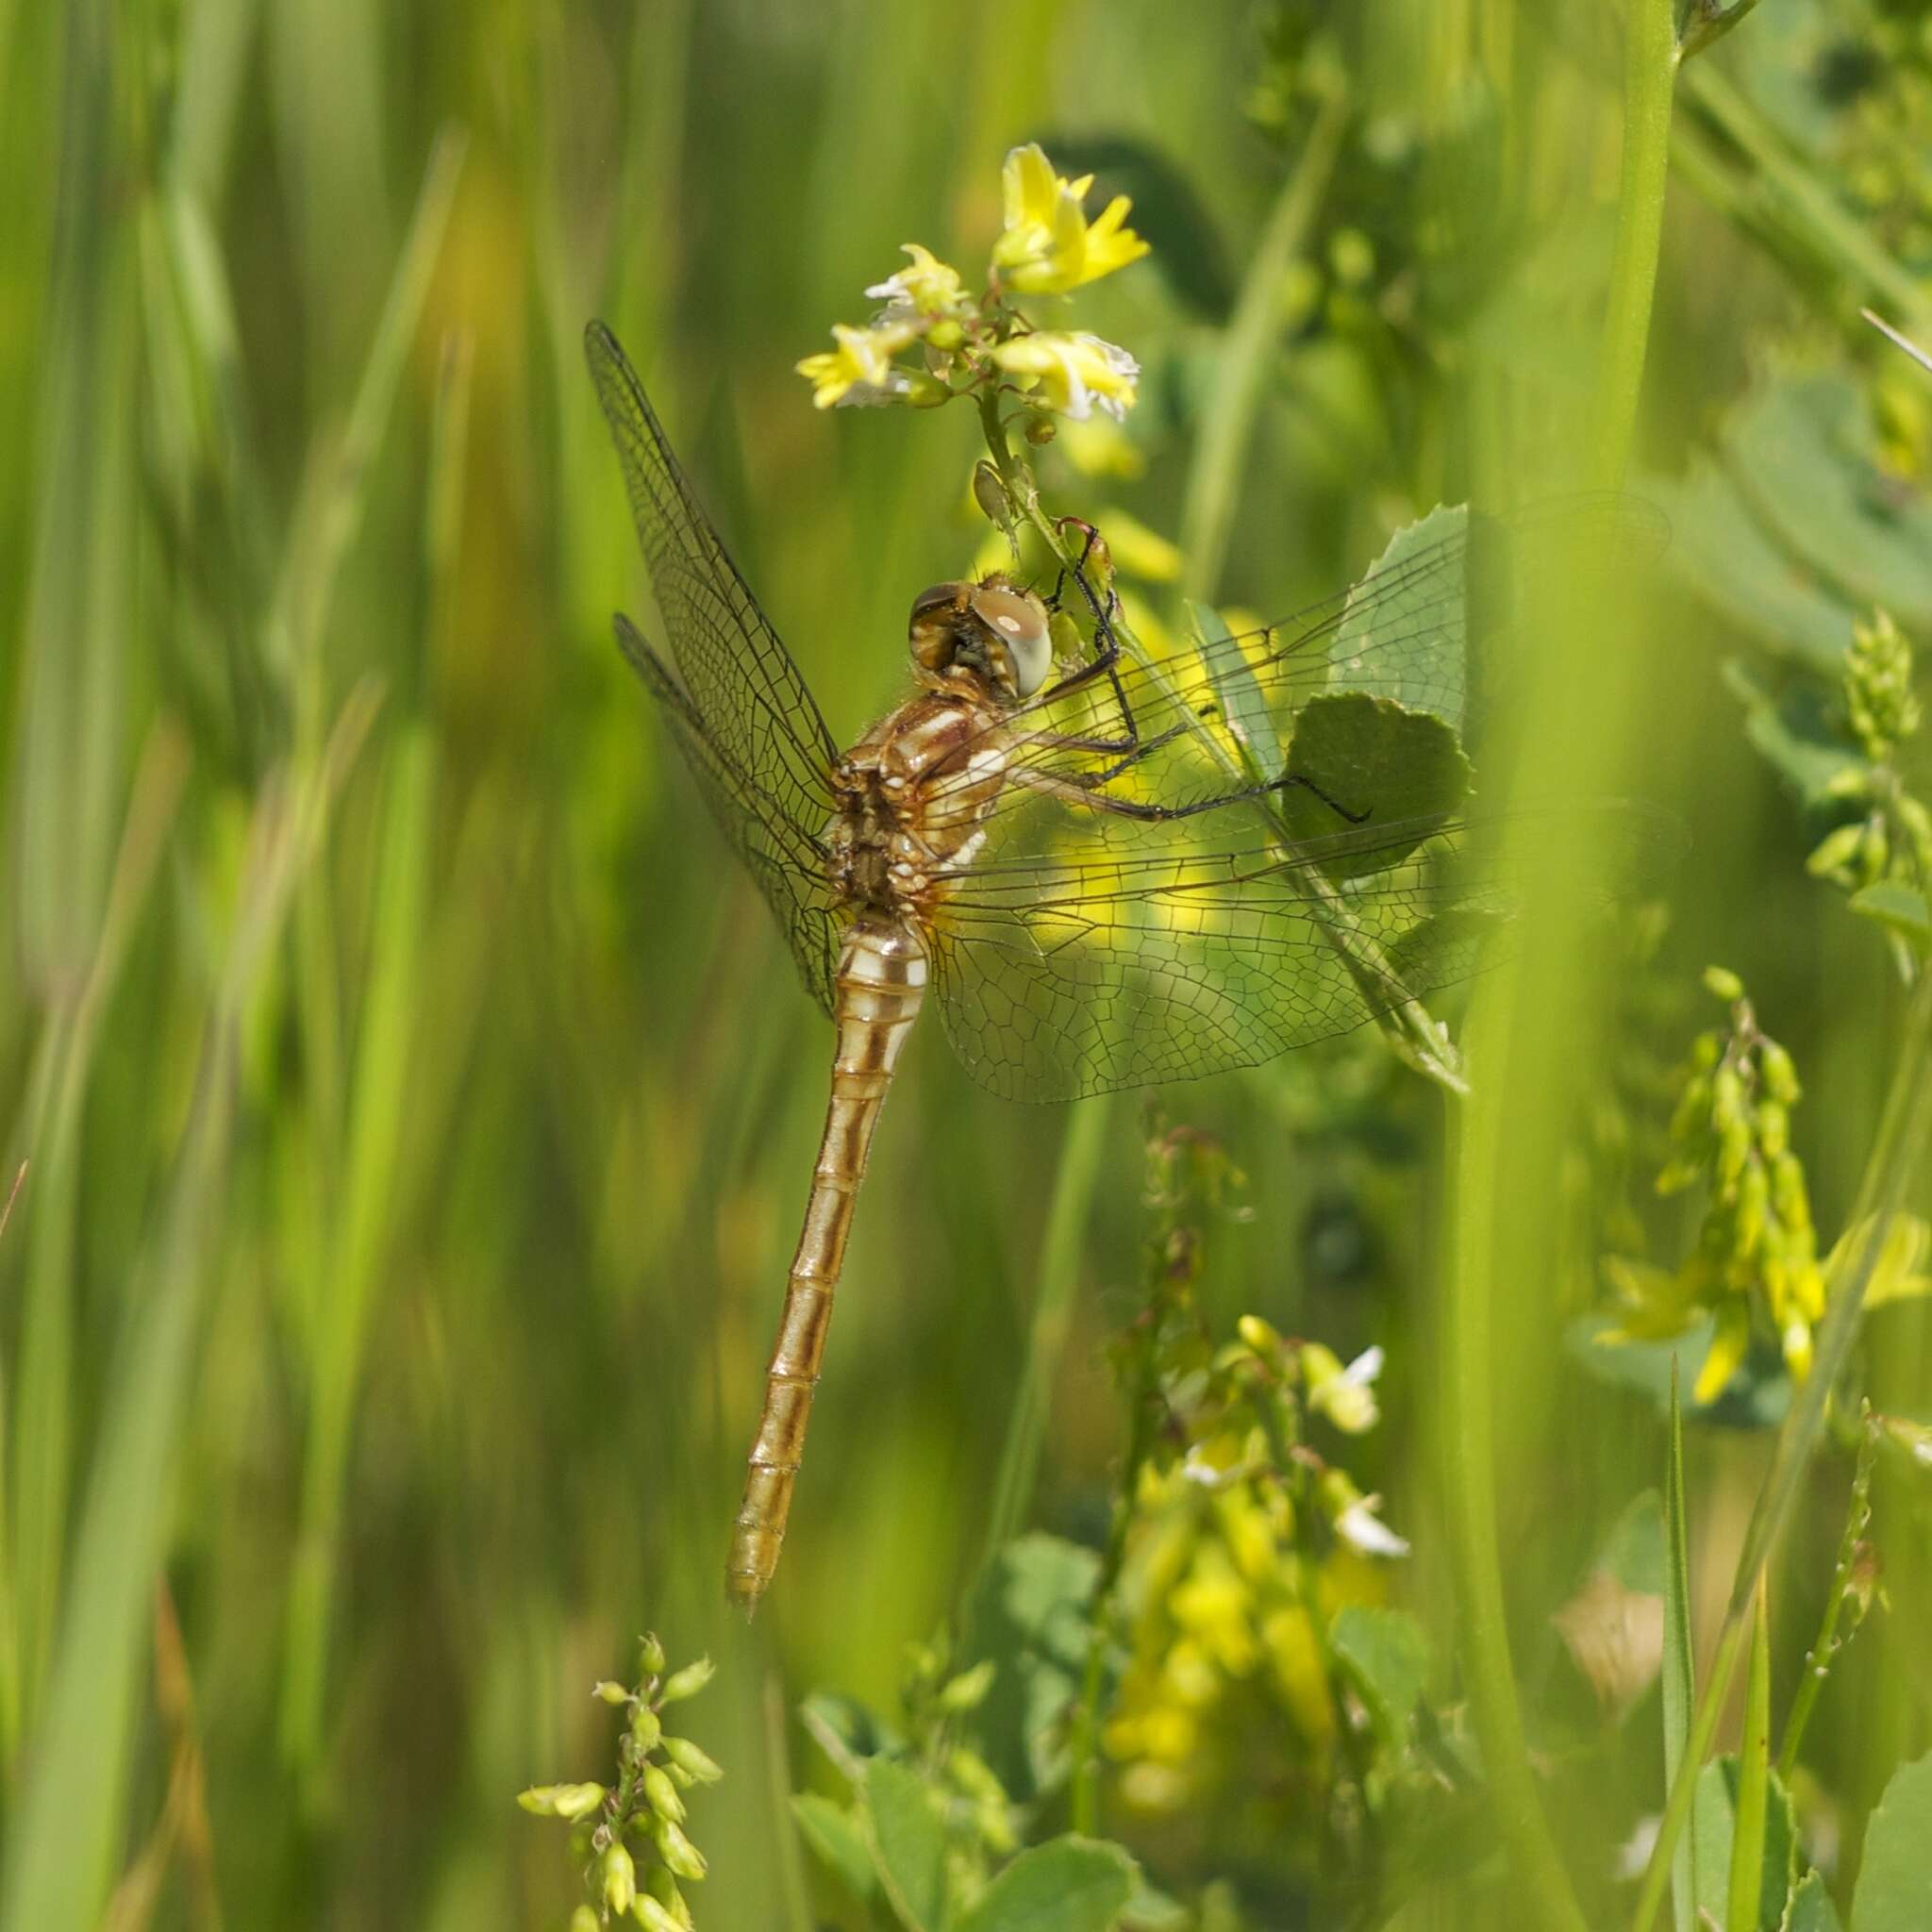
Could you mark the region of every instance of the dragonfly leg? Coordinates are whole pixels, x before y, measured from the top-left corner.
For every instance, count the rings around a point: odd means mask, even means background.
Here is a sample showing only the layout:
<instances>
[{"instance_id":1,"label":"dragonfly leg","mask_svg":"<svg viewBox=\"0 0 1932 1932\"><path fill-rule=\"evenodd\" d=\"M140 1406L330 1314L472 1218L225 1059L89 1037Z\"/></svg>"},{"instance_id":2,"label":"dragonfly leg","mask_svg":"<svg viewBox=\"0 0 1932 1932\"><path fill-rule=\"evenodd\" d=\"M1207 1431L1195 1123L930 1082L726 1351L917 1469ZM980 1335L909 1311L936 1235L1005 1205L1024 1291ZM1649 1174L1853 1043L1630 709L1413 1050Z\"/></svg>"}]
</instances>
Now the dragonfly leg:
<instances>
[{"instance_id":1,"label":"dragonfly leg","mask_svg":"<svg viewBox=\"0 0 1932 1932\"><path fill-rule=\"evenodd\" d=\"M1364 824L1372 815L1370 811L1352 812L1313 780L1297 774L1285 774L1271 780L1179 806L1167 806L1109 796L1096 789L1105 779L1091 774L1071 776L1019 767L1009 772L1009 782L1018 782L1055 796L1141 823L1163 823L1183 819L1241 802L1257 800L1296 788L1307 789L1351 825Z\"/></svg>"}]
</instances>

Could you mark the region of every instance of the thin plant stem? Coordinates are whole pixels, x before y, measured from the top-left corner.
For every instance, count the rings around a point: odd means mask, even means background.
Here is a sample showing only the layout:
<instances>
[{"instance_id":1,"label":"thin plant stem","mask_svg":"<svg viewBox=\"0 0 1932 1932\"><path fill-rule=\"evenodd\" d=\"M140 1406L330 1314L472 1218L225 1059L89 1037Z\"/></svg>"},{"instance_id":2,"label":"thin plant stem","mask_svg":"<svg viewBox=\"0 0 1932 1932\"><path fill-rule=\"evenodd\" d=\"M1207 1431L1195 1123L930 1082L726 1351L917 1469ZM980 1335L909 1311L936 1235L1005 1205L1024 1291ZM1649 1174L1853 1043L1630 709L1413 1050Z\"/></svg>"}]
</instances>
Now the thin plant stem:
<instances>
[{"instance_id":1,"label":"thin plant stem","mask_svg":"<svg viewBox=\"0 0 1932 1932\"><path fill-rule=\"evenodd\" d=\"M1779 1777L1789 1783L1796 1767L1799 1745L1839 1643L1838 1628L1850 1589L1860 1541L1870 1519L1870 1491L1874 1463L1874 1436L1868 1414L1861 1437L1847 1516L1818 1634L1806 1656L1786 1724L1777 1761Z\"/></svg>"},{"instance_id":2,"label":"thin plant stem","mask_svg":"<svg viewBox=\"0 0 1932 1932\"><path fill-rule=\"evenodd\" d=\"M1631 1921L1631 1932L1649 1932L1668 1877L1673 1848L1688 1816L1697 1771L1716 1727L1755 1591L1825 1426L1829 1396L1850 1356L1867 1290L1909 1179L1921 1170L1932 1124L1932 974L1926 974L1915 988L1890 1090L1852 1218L1853 1236L1840 1243L1826 1287L1827 1309L1819 1332L1813 1368L1787 1417L1750 1522L1720 1636L1717 1659L1704 1688L1689 1747L1671 1791Z\"/></svg>"},{"instance_id":3,"label":"thin plant stem","mask_svg":"<svg viewBox=\"0 0 1932 1932\"><path fill-rule=\"evenodd\" d=\"M1331 177L1348 119L1347 100L1339 92L1322 104L1295 169L1282 187L1243 284L1221 346L1214 385L1205 406L1195 456L1187 480L1181 527L1187 595L1202 602L1213 597L1226 551L1235 500L1257 398L1268 359L1281 333L1281 288L1284 275L1305 245Z\"/></svg>"},{"instance_id":4,"label":"thin plant stem","mask_svg":"<svg viewBox=\"0 0 1932 1932\"><path fill-rule=\"evenodd\" d=\"M1603 488L1619 487L1627 467L1643 378L1661 240L1666 192L1676 49L1671 0L1635 0L1626 16L1623 146L1617 225L1595 398L1596 409L1591 446L1594 483Z\"/></svg>"},{"instance_id":5,"label":"thin plant stem","mask_svg":"<svg viewBox=\"0 0 1932 1932\"><path fill-rule=\"evenodd\" d=\"M987 1533L984 1566L991 1567L1003 1548L1022 1528L1034 1493L1052 1382L1065 1346L1078 1269L1079 1246L1094 1193L1109 1113L1105 1096L1091 1099L1073 1108L1061 1147L1046 1224L1026 1356L1001 1457Z\"/></svg>"},{"instance_id":6,"label":"thin plant stem","mask_svg":"<svg viewBox=\"0 0 1932 1932\"><path fill-rule=\"evenodd\" d=\"M1093 1591L1080 1695L1074 1712L1070 1743L1071 1778L1070 1813L1073 1831L1091 1837L1100 1831L1098 1730L1107 1646L1112 1629L1114 1598L1124 1568L1141 1469L1153 1448L1158 1378L1158 1351L1150 1344L1141 1350L1132 1395L1129 1442L1114 1495L1108 1540Z\"/></svg>"}]
</instances>

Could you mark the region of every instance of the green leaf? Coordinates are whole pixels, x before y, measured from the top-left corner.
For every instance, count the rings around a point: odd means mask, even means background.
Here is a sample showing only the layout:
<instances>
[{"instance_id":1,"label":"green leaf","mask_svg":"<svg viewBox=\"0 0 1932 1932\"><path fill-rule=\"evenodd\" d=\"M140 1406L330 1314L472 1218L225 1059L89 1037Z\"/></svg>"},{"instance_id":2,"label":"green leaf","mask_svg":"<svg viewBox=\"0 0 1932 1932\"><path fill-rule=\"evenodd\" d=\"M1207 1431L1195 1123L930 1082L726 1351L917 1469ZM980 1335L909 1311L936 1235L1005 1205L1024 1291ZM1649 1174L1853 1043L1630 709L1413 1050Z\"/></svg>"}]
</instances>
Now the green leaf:
<instances>
[{"instance_id":1,"label":"green leaf","mask_svg":"<svg viewBox=\"0 0 1932 1932\"><path fill-rule=\"evenodd\" d=\"M1767 1846L1770 1768L1770 1656L1767 1589L1761 1575L1757 1592L1744 1724L1736 1787L1736 1807L1728 1886L1727 1924L1747 1927L1763 1922L1762 1907L1769 1904L1764 1860ZM1781 1924L1786 1901L1780 1887L1773 1926ZM1786 1887L1790 1882L1791 1859L1789 1854L1782 1872Z\"/></svg>"},{"instance_id":2,"label":"green leaf","mask_svg":"<svg viewBox=\"0 0 1932 1932\"><path fill-rule=\"evenodd\" d=\"M1923 1932L1932 1922L1932 1857L1926 1854L1932 1843L1932 1752L1895 1772L1869 1822L1852 1911L1854 1932Z\"/></svg>"},{"instance_id":3,"label":"green leaf","mask_svg":"<svg viewBox=\"0 0 1932 1932\"><path fill-rule=\"evenodd\" d=\"M1580 1316L1565 1329L1565 1348L1593 1379L1644 1395L1662 1415L1669 1412L1672 1359L1677 1357L1688 1374L1703 1364L1712 1342L1713 1324L1707 1315L1699 1316L1677 1336L1658 1339L1619 1338L1620 1317L1614 1312L1599 1312ZM1693 1411L1698 1424L1750 1430L1775 1427L1790 1408L1792 1385L1774 1351L1753 1355L1716 1400Z\"/></svg>"},{"instance_id":4,"label":"green leaf","mask_svg":"<svg viewBox=\"0 0 1932 1932\"><path fill-rule=\"evenodd\" d=\"M1827 695L1812 683L1797 682L1782 691L1775 691L1752 668L1735 658L1724 666L1724 681L1744 705L1746 737L1807 810L1843 814L1843 785L1868 769L1860 750L1845 736L1845 728Z\"/></svg>"},{"instance_id":5,"label":"green leaf","mask_svg":"<svg viewBox=\"0 0 1932 1932\"><path fill-rule=\"evenodd\" d=\"M896 1760L876 1757L866 1765L863 1791L867 1836L880 1881L898 1919L908 1932L941 1932L946 1922L947 1868L945 1832L934 1794L915 1773Z\"/></svg>"},{"instance_id":6,"label":"green leaf","mask_svg":"<svg viewBox=\"0 0 1932 1932\"><path fill-rule=\"evenodd\" d=\"M1842 1932L1841 1923L1823 1877L1816 1870L1807 1872L1791 1895L1781 1932Z\"/></svg>"},{"instance_id":7,"label":"green leaf","mask_svg":"<svg viewBox=\"0 0 1932 1932\"><path fill-rule=\"evenodd\" d=\"M1231 633L1224 618L1210 605L1189 603L1185 606L1204 650L1204 658L1229 733L1237 741L1253 780L1262 783L1275 776L1283 767L1280 741L1273 718L1253 670L1238 647L1230 647Z\"/></svg>"},{"instance_id":8,"label":"green leaf","mask_svg":"<svg viewBox=\"0 0 1932 1932\"><path fill-rule=\"evenodd\" d=\"M869 1901L876 1890L876 1877L872 1852L863 1827L855 1812L816 1792L794 1793L791 1800L793 1816L806 1841L848 1893L861 1905Z\"/></svg>"},{"instance_id":9,"label":"green leaf","mask_svg":"<svg viewBox=\"0 0 1932 1932\"><path fill-rule=\"evenodd\" d=\"M1409 1721L1426 1681L1429 1660L1427 1640L1415 1619L1401 1610L1347 1604L1337 1613L1329 1631L1329 1645L1336 1658L1355 1685L1385 1742L1398 1749L1408 1740Z\"/></svg>"},{"instance_id":10,"label":"green leaf","mask_svg":"<svg viewBox=\"0 0 1932 1932\"><path fill-rule=\"evenodd\" d=\"M1854 892L1848 903L1853 910L1879 922L1921 952L1932 950L1932 906L1923 893L1896 881L1883 880Z\"/></svg>"},{"instance_id":11,"label":"green leaf","mask_svg":"<svg viewBox=\"0 0 1932 1932\"><path fill-rule=\"evenodd\" d=\"M1349 598L1329 658L1328 683L1335 691L1350 691L1355 660L1366 651L1376 648L1374 691L1407 711L1425 713L1443 721L1459 741L1464 728L1469 678L1468 608L1481 587L1482 560L1491 556L1497 526L1486 520L1472 527L1467 506L1438 507L1423 519L1397 531ZM1460 586L1439 570L1419 576L1410 591L1394 591L1378 581L1422 555L1467 535Z\"/></svg>"},{"instance_id":12,"label":"green leaf","mask_svg":"<svg viewBox=\"0 0 1932 1932\"><path fill-rule=\"evenodd\" d=\"M1135 1894L1137 1869L1132 1858L1118 1846L1068 1834L1020 1855L999 1874L971 1910L959 1922L956 1932L1108 1932Z\"/></svg>"},{"instance_id":13,"label":"green leaf","mask_svg":"<svg viewBox=\"0 0 1932 1932\"><path fill-rule=\"evenodd\" d=\"M1607 1570L1626 1591L1648 1595L1668 1595L1668 1549L1663 1498L1656 1489L1641 1491L1621 1513L1600 1546L1592 1568Z\"/></svg>"},{"instance_id":14,"label":"green leaf","mask_svg":"<svg viewBox=\"0 0 1932 1932\"><path fill-rule=\"evenodd\" d=\"M1178 1901L1141 1881L1137 1882L1133 1894L1121 1915L1120 1924L1128 1932L1188 1932L1193 1922L1189 1909Z\"/></svg>"},{"instance_id":15,"label":"green leaf","mask_svg":"<svg viewBox=\"0 0 1932 1932\"><path fill-rule=\"evenodd\" d=\"M1738 1759L1728 1756L1706 1764L1699 1774L1691 1830L1694 1845L1697 1907L1728 1932L1779 1932L1794 1873L1796 1837L1790 1797L1774 1773L1767 1779L1757 1911L1750 1925L1731 1929L1729 1918L1730 1879L1740 1774Z\"/></svg>"},{"instance_id":16,"label":"green leaf","mask_svg":"<svg viewBox=\"0 0 1932 1932\"><path fill-rule=\"evenodd\" d=\"M1473 774L1453 727L1428 711L1413 710L1386 697L1345 691L1310 697L1296 716L1286 765L1287 775L1300 781L1279 792L1278 815L1297 842L1347 835L1353 819L1373 813L1359 825L1369 850L1346 849L1323 866L1332 879L1359 877L1401 863L1429 836L1441 816L1455 812L1468 795Z\"/></svg>"},{"instance_id":17,"label":"green leaf","mask_svg":"<svg viewBox=\"0 0 1932 1932\"><path fill-rule=\"evenodd\" d=\"M1675 1373L1670 1378L1669 1441L1663 1507L1664 1584L1665 1609L1661 1673L1665 1790L1674 1789L1683 1764L1695 1707L1694 1661L1690 1624L1681 1409ZM1693 1807L1690 1829L1681 1835L1673 1854L1672 1897L1674 1932L1692 1932L1695 1909L1697 1818Z\"/></svg>"},{"instance_id":18,"label":"green leaf","mask_svg":"<svg viewBox=\"0 0 1932 1932\"><path fill-rule=\"evenodd\" d=\"M1793 565L1721 471L1707 461L1695 461L1683 480L1647 475L1641 491L1670 518L1674 536L1669 558L1675 575L1723 616L1781 654L1835 682L1841 675L1843 656L1851 641L1854 611L1840 594Z\"/></svg>"},{"instance_id":19,"label":"green leaf","mask_svg":"<svg viewBox=\"0 0 1932 1932\"><path fill-rule=\"evenodd\" d=\"M800 1721L839 1770L855 1785L863 1779L865 1762L874 1757L902 1750L905 1740L895 1729L860 1702L834 1693L819 1691L808 1695L799 1707Z\"/></svg>"},{"instance_id":20,"label":"green leaf","mask_svg":"<svg viewBox=\"0 0 1932 1932\"><path fill-rule=\"evenodd\" d=\"M1846 371L1830 369L1788 375L1766 384L1730 417L1722 435L1728 465L1740 490L1787 551L1826 580L1840 585L1856 605L1882 605L1909 627L1932 625L1932 506L1890 482L1880 471L1867 390Z\"/></svg>"},{"instance_id":21,"label":"green leaf","mask_svg":"<svg viewBox=\"0 0 1932 1932\"><path fill-rule=\"evenodd\" d=\"M1050 1788L1065 1774L1067 1748L1063 1717L1081 1681L1088 1641L1086 1617L1100 1562L1092 1550L1040 1533L1006 1544L979 1585L970 1620L967 1657L991 1659L998 1667L991 1690L976 1714L975 1729L982 1753L1016 1801L1025 1802Z\"/></svg>"}]
</instances>

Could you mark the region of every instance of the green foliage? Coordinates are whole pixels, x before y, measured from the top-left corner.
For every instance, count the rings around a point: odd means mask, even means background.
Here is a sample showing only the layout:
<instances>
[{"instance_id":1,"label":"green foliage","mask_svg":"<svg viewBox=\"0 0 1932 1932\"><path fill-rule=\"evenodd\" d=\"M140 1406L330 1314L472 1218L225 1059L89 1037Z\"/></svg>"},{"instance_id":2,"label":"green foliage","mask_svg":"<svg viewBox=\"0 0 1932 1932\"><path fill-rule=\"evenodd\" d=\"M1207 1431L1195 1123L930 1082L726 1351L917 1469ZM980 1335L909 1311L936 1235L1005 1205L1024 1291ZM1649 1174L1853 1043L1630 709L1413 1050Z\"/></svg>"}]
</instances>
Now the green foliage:
<instances>
[{"instance_id":1,"label":"green foliage","mask_svg":"<svg viewBox=\"0 0 1932 1932\"><path fill-rule=\"evenodd\" d=\"M1743 1792L1738 1757L1729 1755L1706 1764L1698 1774L1694 1855L1697 1907L1718 1924L1728 1925L1730 1902L1742 1890L1755 1892L1758 1908L1748 1924L1758 1932L1779 1932L1794 1879L1797 1835L1790 1796L1773 1774L1767 1780L1762 1816L1754 1820L1742 1815ZM1757 1849L1756 1887L1735 1887L1733 1848L1740 1844L1747 1858L1754 1843Z\"/></svg>"},{"instance_id":2,"label":"green foliage","mask_svg":"<svg viewBox=\"0 0 1932 1932\"><path fill-rule=\"evenodd\" d=\"M1852 1932L1904 1932L1925 1924L1932 1907L1932 1869L1924 1851L1932 1837L1932 1755L1902 1766L1893 1775L1870 1818L1851 1918Z\"/></svg>"}]
</instances>

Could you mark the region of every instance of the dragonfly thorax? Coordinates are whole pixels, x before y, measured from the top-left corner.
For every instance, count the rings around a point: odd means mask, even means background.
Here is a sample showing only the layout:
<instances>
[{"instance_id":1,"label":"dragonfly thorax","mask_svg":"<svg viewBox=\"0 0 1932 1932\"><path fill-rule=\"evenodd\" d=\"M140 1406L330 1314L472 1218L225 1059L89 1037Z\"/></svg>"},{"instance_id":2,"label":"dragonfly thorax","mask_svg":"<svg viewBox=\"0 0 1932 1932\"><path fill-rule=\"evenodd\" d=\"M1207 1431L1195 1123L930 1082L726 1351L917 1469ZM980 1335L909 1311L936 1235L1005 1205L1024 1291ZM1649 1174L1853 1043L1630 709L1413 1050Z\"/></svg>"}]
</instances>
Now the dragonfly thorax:
<instances>
[{"instance_id":1,"label":"dragonfly thorax","mask_svg":"<svg viewBox=\"0 0 1932 1932\"><path fill-rule=\"evenodd\" d=\"M840 899L856 908L915 918L929 908L976 858L986 837L981 824L1004 785L1007 766L1001 725L1005 711L986 697L976 679L958 670L936 675L937 689L914 696L879 722L838 762L831 774L837 810L825 835L831 886Z\"/></svg>"}]
</instances>

